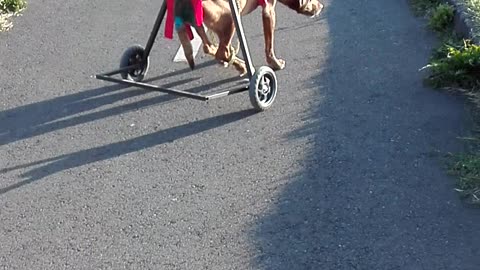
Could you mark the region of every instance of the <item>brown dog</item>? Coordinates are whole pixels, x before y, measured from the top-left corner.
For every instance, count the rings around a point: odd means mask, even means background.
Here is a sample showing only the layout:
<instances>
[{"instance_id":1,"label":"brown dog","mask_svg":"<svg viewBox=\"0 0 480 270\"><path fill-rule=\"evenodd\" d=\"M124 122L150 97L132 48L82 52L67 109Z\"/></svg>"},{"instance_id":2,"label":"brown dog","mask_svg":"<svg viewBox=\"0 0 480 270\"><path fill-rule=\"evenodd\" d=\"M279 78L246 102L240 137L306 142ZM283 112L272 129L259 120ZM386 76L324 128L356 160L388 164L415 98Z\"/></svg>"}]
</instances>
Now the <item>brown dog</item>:
<instances>
[{"instance_id":1,"label":"brown dog","mask_svg":"<svg viewBox=\"0 0 480 270\"><path fill-rule=\"evenodd\" d=\"M191 22L191 24L197 32L202 40L203 44L203 49L205 53L213 56L222 63L231 63L239 72L243 76L246 72L246 67L244 61L236 57L231 50L231 44L235 29L233 19L228 0L202 0L203 14L203 18L205 26L217 35L219 41L218 48L214 46L208 38L202 26L198 26ZM285 66L285 61L276 57L274 49L274 35L276 19L275 8L277 0L239 0L235 0L239 11L242 17L249 14L259 6L262 6L262 13L265 47L266 60L269 66L275 70L282 70ZM322 11L323 5L317 0L278 0L281 3L300 14L311 16L316 16ZM185 55L192 69L194 68L193 52L190 40L184 27L178 27L177 31L181 43L184 49ZM190 0L175 0L175 10L176 16L182 15L179 13L185 13L185 9L191 7Z\"/></svg>"}]
</instances>

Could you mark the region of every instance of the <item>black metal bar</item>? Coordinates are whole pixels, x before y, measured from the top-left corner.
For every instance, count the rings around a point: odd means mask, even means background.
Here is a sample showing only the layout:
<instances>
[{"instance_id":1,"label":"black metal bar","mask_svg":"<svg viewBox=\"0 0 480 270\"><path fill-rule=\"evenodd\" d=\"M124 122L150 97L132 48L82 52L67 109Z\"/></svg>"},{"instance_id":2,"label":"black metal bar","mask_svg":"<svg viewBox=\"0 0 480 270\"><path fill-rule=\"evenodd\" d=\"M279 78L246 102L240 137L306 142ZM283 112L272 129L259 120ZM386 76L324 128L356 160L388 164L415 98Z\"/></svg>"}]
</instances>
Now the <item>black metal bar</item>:
<instances>
[{"instance_id":1,"label":"black metal bar","mask_svg":"<svg viewBox=\"0 0 480 270\"><path fill-rule=\"evenodd\" d=\"M100 74L98 75L108 76L115 75L133 68L134 69L138 67L139 65L140 64L137 64L133 65L125 67L112 71L105 73Z\"/></svg>"},{"instance_id":2,"label":"black metal bar","mask_svg":"<svg viewBox=\"0 0 480 270\"><path fill-rule=\"evenodd\" d=\"M153 91L161 92L170 94L174 94L180 96L181 96L205 101L209 99L205 96L184 91L180 90L165 88L158 86L144 83L131 81L122 79L113 78L108 76L100 75L96 75L96 78L102 80L119 83L125 84L130 86L134 86L142 88Z\"/></svg>"},{"instance_id":3,"label":"black metal bar","mask_svg":"<svg viewBox=\"0 0 480 270\"><path fill-rule=\"evenodd\" d=\"M118 83L143 88L148 90L172 94L189 98L205 101L239 93L249 90L249 86L245 85L241 87L209 95L206 96L185 91L167 88L163 88L155 85L110 77L110 76L118 74L133 68L137 68L140 64L136 64L108 72L96 75L96 79ZM234 0L229 0L230 5L234 21L237 31L238 38L240 39L240 45L245 61L249 78L250 79L253 77L254 69L247 44L239 12ZM167 9L166 4L166 0L164 0L145 48L145 52L143 61L146 61L150 53L161 26L161 24L166 14Z\"/></svg>"},{"instance_id":4,"label":"black metal bar","mask_svg":"<svg viewBox=\"0 0 480 270\"><path fill-rule=\"evenodd\" d=\"M239 93L250 90L248 84L247 86L243 86L243 87L230 90L214 94L206 96L207 100L210 100L231 95L238 93Z\"/></svg>"},{"instance_id":5,"label":"black metal bar","mask_svg":"<svg viewBox=\"0 0 480 270\"><path fill-rule=\"evenodd\" d=\"M165 16L167 10L166 1L168 0L164 0L162 4L161 8L159 12L153 28L150 36L145 48L145 52L143 61L145 62L148 57L150 53L158 33L160 29L161 24Z\"/></svg>"},{"instance_id":6,"label":"black metal bar","mask_svg":"<svg viewBox=\"0 0 480 270\"><path fill-rule=\"evenodd\" d=\"M240 42L240 46L242 51L243 56L244 56L247 69L248 75L250 79L253 77L254 69L252 61L247 43L245 36L240 14L235 0L229 0L229 2L232 13L233 18L237 33L237 36Z\"/></svg>"}]
</instances>

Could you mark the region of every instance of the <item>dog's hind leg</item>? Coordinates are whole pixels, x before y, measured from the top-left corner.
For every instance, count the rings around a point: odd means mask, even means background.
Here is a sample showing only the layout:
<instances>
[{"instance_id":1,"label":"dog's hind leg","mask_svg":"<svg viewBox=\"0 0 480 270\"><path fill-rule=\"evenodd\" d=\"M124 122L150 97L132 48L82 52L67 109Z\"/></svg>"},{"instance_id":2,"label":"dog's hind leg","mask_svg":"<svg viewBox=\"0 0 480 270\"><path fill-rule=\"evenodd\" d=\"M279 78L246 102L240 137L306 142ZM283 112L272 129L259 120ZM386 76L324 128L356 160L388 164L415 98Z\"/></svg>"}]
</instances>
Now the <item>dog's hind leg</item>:
<instances>
[{"instance_id":1,"label":"dog's hind leg","mask_svg":"<svg viewBox=\"0 0 480 270\"><path fill-rule=\"evenodd\" d=\"M215 56L217 60L218 60L222 63L227 66L230 64L240 73L240 76L244 76L247 72L246 66L244 61L236 56L233 51L231 46L231 42L233 35L232 33L232 37L228 38L227 37L229 36L225 35L219 35L219 44L217 52ZM233 34L233 29L232 32Z\"/></svg>"},{"instance_id":2,"label":"dog's hind leg","mask_svg":"<svg viewBox=\"0 0 480 270\"><path fill-rule=\"evenodd\" d=\"M193 53L193 48L188 35L185 24L183 25L177 29L177 33L181 44L183 48L185 56L189 65L192 71L195 67L195 65Z\"/></svg>"},{"instance_id":3,"label":"dog's hind leg","mask_svg":"<svg viewBox=\"0 0 480 270\"><path fill-rule=\"evenodd\" d=\"M240 76L244 76L247 72L246 67L244 61L238 58L231 49L231 42L233 38L234 32L235 30L232 18L230 14L225 15L224 24L225 28L220 31L217 34L219 38L219 44L217 52L215 56L217 59L223 63L228 63L233 65L236 70L240 73Z\"/></svg>"},{"instance_id":4,"label":"dog's hind leg","mask_svg":"<svg viewBox=\"0 0 480 270\"><path fill-rule=\"evenodd\" d=\"M240 74L242 76L246 74L246 67L244 61L236 57L233 53L230 48L231 43L235 30L232 16L227 1L216 1L207 0L202 2L204 9L204 21L207 27L218 36L219 43L218 48L215 53L215 58L222 64L231 63Z\"/></svg>"}]
</instances>

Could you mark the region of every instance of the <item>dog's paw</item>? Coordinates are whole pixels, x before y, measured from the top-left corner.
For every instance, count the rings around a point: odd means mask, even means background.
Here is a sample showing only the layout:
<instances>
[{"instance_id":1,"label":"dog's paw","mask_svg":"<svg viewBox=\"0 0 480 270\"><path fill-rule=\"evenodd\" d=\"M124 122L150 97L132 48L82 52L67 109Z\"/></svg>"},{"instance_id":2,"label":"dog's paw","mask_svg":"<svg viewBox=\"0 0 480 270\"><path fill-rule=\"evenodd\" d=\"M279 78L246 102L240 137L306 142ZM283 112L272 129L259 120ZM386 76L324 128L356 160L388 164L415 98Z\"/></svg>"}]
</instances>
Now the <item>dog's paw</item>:
<instances>
[{"instance_id":1,"label":"dog's paw","mask_svg":"<svg viewBox=\"0 0 480 270\"><path fill-rule=\"evenodd\" d=\"M244 62L236 61L234 64L235 69L239 72L239 76L242 77L246 75L247 74L247 70L246 66Z\"/></svg>"},{"instance_id":2,"label":"dog's paw","mask_svg":"<svg viewBox=\"0 0 480 270\"><path fill-rule=\"evenodd\" d=\"M191 70L194 70L195 68L195 63L193 59L194 58L187 58L187 61Z\"/></svg>"},{"instance_id":3,"label":"dog's paw","mask_svg":"<svg viewBox=\"0 0 480 270\"><path fill-rule=\"evenodd\" d=\"M247 73L246 67L245 69L237 69L237 70L239 73L239 77L244 77Z\"/></svg>"},{"instance_id":4,"label":"dog's paw","mask_svg":"<svg viewBox=\"0 0 480 270\"><path fill-rule=\"evenodd\" d=\"M239 72L239 77L241 77L241 78L245 76L247 73L246 69L245 71L241 72Z\"/></svg>"},{"instance_id":5,"label":"dog's paw","mask_svg":"<svg viewBox=\"0 0 480 270\"><path fill-rule=\"evenodd\" d=\"M204 53L211 56L215 56L215 55L217 51L218 47L217 47L213 45L204 45L203 48Z\"/></svg>"},{"instance_id":6,"label":"dog's paw","mask_svg":"<svg viewBox=\"0 0 480 270\"><path fill-rule=\"evenodd\" d=\"M281 59L271 58L272 59L267 59L267 62L270 67L274 70L281 70L285 68L286 64L286 62L285 61Z\"/></svg>"}]
</instances>

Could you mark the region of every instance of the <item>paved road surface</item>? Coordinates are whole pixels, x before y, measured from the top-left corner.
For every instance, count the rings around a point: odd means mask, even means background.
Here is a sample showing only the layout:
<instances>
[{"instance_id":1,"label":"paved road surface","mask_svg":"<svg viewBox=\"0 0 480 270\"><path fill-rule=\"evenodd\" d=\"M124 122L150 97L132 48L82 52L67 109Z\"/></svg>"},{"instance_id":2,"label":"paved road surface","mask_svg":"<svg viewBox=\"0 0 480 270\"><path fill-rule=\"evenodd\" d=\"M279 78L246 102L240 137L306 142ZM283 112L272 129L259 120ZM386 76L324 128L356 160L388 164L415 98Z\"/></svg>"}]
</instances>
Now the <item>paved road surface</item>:
<instances>
[{"instance_id":1,"label":"paved road surface","mask_svg":"<svg viewBox=\"0 0 480 270\"><path fill-rule=\"evenodd\" d=\"M116 68L122 51L133 43L145 43L160 4L153 0L79 1L32 0L24 16L16 19L14 29L0 38L0 269L400 269L471 270L480 268L480 218L478 211L462 207L453 191L453 180L444 173L443 155L462 148L456 137L466 134L468 126L462 100L422 87L420 69L426 62L436 41L420 21L412 16L405 1L327 0L325 11L319 19L310 20L282 7L278 8L277 54L287 60L287 69L278 73L281 88L276 104L267 113L253 114L246 93L207 103L122 87L90 78L96 73ZM198 59L199 69L188 73L184 63L171 63L179 42L160 38L151 56L152 66L148 79L156 83L202 93L218 89L220 84L234 85L239 83L233 70L224 70L205 57ZM255 64L264 64L261 22L258 11L244 19Z\"/></svg>"}]
</instances>

